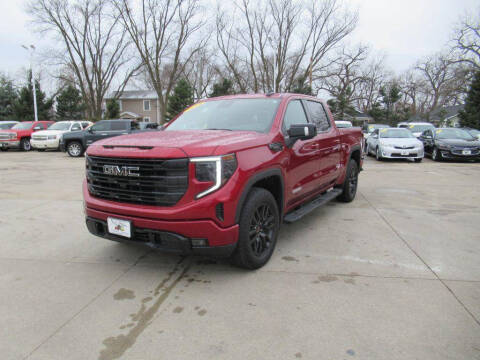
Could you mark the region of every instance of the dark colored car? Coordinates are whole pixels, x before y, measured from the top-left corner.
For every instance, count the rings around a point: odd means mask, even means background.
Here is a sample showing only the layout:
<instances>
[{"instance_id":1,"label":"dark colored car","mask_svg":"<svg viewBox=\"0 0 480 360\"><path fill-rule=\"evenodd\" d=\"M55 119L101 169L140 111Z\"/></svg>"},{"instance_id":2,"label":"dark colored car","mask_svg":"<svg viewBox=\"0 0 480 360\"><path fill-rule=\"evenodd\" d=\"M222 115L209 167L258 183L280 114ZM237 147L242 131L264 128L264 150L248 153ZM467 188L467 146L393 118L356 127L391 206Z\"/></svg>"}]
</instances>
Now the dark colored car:
<instances>
[{"instance_id":1,"label":"dark colored car","mask_svg":"<svg viewBox=\"0 0 480 360\"><path fill-rule=\"evenodd\" d=\"M438 129L429 129L424 131L419 138L423 143L425 154L429 155L435 161L440 161L444 159L469 160L480 160L480 141L464 129L454 128L440 128Z\"/></svg>"},{"instance_id":2,"label":"dark colored car","mask_svg":"<svg viewBox=\"0 0 480 360\"><path fill-rule=\"evenodd\" d=\"M337 129L328 108L324 102L310 96L294 94L258 94L229 96L204 100L188 108L161 131L122 136L96 142L88 148L86 159L86 178L83 185L83 192L87 227L92 234L112 240L140 244L155 249L180 253L231 257L238 266L251 269L262 267L273 254L281 222L293 222L332 199L350 202L355 198L359 171L362 165L361 152L362 133L359 128Z\"/></svg>"},{"instance_id":3,"label":"dark colored car","mask_svg":"<svg viewBox=\"0 0 480 360\"><path fill-rule=\"evenodd\" d=\"M80 131L65 133L61 139L60 144L60 149L67 152L72 157L77 157L82 156L85 151L90 145L96 141L116 136L129 134L140 129L139 123L135 120L121 119L116 120L102 120L82 131Z\"/></svg>"},{"instance_id":4,"label":"dark colored car","mask_svg":"<svg viewBox=\"0 0 480 360\"><path fill-rule=\"evenodd\" d=\"M34 132L42 130L46 130L55 121L24 121L26 122L21 122L13 126L12 128L4 130L0 130L0 148L3 152L11 148L18 148L24 151L31 151L31 146L30 141L31 137Z\"/></svg>"}]
</instances>

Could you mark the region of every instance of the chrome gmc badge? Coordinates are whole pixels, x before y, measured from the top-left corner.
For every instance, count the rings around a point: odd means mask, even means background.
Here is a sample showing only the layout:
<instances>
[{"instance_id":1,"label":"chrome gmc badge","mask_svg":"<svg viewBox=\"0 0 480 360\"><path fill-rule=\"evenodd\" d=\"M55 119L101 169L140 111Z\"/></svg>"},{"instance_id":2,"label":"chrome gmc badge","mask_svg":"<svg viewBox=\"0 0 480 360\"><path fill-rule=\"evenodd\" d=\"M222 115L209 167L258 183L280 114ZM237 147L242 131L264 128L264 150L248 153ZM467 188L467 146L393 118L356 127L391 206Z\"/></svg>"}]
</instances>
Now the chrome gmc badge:
<instances>
[{"instance_id":1,"label":"chrome gmc badge","mask_svg":"<svg viewBox=\"0 0 480 360\"><path fill-rule=\"evenodd\" d=\"M103 173L108 175L121 176L139 177L141 175L137 172L133 172L139 170L139 167L122 166L110 165L104 165L103 168Z\"/></svg>"}]
</instances>

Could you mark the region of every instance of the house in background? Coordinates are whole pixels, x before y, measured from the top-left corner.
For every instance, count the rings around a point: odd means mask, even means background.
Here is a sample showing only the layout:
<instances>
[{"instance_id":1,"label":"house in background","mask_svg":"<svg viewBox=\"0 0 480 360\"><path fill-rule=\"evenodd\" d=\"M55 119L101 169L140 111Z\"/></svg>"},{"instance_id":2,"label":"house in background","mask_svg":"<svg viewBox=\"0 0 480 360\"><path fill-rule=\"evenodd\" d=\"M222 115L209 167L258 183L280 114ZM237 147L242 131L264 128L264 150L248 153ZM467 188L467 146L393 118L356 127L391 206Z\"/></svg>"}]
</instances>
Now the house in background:
<instances>
[{"instance_id":1,"label":"house in background","mask_svg":"<svg viewBox=\"0 0 480 360\"><path fill-rule=\"evenodd\" d=\"M355 110L353 114L344 114L344 115L343 119L336 119L336 117L335 116L335 120L344 120L351 121L353 125L353 126L357 126L361 127L366 124L374 121L373 117L367 114L368 113L363 113L357 110Z\"/></svg>"},{"instance_id":2,"label":"house in background","mask_svg":"<svg viewBox=\"0 0 480 360\"><path fill-rule=\"evenodd\" d=\"M120 118L125 119L134 119L138 121L153 122L158 123L160 118L160 108L158 98L158 96L155 91L145 90L129 90L127 91L123 91L121 95L117 98L120 110ZM116 93L112 92L106 97L105 102L111 99L115 98ZM106 108L105 103L103 108Z\"/></svg>"},{"instance_id":3,"label":"house in background","mask_svg":"<svg viewBox=\"0 0 480 360\"><path fill-rule=\"evenodd\" d=\"M463 110L464 106L462 103L462 105L458 105L441 107L434 109L429 115L417 114L409 118L407 122L421 122L425 121L433 123L437 127L460 127L459 118L459 114L460 110Z\"/></svg>"}]
</instances>

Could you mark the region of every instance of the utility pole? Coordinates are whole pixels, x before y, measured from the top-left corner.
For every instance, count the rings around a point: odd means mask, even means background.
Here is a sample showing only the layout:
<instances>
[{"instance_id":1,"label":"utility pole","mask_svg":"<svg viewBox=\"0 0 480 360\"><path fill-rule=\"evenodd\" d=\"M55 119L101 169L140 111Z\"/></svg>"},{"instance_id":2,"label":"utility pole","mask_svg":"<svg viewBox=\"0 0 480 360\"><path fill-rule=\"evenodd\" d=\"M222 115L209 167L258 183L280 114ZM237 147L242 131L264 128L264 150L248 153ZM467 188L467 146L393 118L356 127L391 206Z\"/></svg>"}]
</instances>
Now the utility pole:
<instances>
[{"instance_id":1,"label":"utility pole","mask_svg":"<svg viewBox=\"0 0 480 360\"><path fill-rule=\"evenodd\" d=\"M36 88L34 72L33 63L33 55L35 48L34 44L29 46L31 47L28 47L24 45L22 45L23 48L29 52L30 58L30 64L32 79L33 92L34 110L34 117L35 121L38 121L37 105L36 92Z\"/></svg>"}]
</instances>

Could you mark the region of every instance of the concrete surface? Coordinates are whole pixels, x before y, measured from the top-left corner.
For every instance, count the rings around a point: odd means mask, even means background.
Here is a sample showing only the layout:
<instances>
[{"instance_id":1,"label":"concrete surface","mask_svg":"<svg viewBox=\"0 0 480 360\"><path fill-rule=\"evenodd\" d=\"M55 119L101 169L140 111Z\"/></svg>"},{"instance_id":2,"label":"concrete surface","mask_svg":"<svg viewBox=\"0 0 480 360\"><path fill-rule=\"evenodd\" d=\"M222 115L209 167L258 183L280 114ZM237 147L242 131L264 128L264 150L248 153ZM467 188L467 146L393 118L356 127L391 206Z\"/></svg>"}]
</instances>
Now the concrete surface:
<instances>
[{"instance_id":1,"label":"concrete surface","mask_svg":"<svg viewBox=\"0 0 480 360\"><path fill-rule=\"evenodd\" d=\"M294 224L283 226L276 251L269 264L257 272L241 271L224 262L192 257L186 258L156 253L137 247L114 243L89 235L83 223L81 184L84 174L84 159L72 159L61 153L9 152L0 154L0 229L0 359L7 359L336 359L480 359L480 164L435 163L427 159L419 164L398 161L378 162L367 158L356 199L351 205L333 202Z\"/></svg>"}]
</instances>

